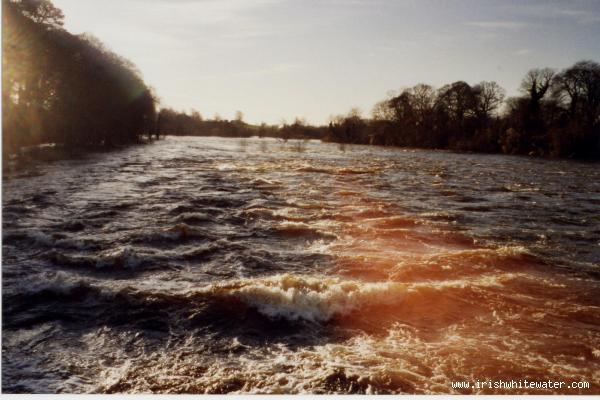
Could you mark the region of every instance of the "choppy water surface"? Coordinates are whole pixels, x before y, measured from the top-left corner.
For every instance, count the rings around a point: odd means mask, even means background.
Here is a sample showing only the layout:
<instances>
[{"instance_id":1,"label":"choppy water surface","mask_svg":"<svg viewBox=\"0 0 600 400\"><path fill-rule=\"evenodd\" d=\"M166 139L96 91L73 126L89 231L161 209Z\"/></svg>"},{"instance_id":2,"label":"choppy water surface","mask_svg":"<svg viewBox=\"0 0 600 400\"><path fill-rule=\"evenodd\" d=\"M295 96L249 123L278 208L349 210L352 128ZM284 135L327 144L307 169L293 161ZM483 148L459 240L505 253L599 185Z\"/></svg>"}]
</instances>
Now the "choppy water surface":
<instances>
[{"instance_id":1,"label":"choppy water surface","mask_svg":"<svg viewBox=\"0 0 600 400\"><path fill-rule=\"evenodd\" d=\"M600 165L503 156L475 155L315 143L283 143L268 139L169 138L153 144L38 166L39 173L5 180L3 190L3 390L7 392L380 393L453 393L450 381L498 379L589 381L593 387L564 393L600 393Z\"/></svg>"}]
</instances>

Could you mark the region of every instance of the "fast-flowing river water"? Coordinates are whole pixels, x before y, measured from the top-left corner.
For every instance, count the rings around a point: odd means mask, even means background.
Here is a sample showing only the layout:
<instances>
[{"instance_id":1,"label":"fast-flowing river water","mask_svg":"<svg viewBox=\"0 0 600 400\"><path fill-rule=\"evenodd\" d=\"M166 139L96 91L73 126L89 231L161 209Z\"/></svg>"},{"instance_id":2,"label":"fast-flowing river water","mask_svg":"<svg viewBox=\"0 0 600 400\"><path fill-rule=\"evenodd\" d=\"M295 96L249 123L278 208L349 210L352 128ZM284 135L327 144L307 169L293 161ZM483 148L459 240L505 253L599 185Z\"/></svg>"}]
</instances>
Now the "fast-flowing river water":
<instances>
[{"instance_id":1,"label":"fast-flowing river water","mask_svg":"<svg viewBox=\"0 0 600 400\"><path fill-rule=\"evenodd\" d=\"M3 180L2 388L6 392L366 393L600 393L600 164L494 155L484 155L276 140L168 137L156 143L39 165L34 172ZM536 381L590 382L589 389L453 389L452 381L525 380Z\"/></svg>"}]
</instances>

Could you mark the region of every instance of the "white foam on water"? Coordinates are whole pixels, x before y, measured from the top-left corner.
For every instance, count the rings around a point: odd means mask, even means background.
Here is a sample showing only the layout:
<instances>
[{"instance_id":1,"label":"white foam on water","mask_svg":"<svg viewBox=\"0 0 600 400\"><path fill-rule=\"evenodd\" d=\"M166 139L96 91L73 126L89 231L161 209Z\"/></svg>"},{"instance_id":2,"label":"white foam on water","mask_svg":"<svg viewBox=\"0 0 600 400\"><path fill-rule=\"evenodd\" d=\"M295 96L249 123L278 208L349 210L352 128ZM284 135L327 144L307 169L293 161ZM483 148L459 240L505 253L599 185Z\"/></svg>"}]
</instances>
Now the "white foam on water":
<instances>
[{"instance_id":1,"label":"white foam on water","mask_svg":"<svg viewBox=\"0 0 600 400\"><path fill-rule=\"evenodd\" d=\"M100 256L96 262L96 268L114 267L117 266L125 268L136 268L142 263L143 259L137 254L135 250L128 246L124 246L116 249L110 250Z\"/></svg>"},{"instance_id":2,"label":"white foam on water","mask_svg":"<svg viewBox=\"0 0 600 400\"><path fill-rule=\"evenodd\" d=\"M375 283L346 280L330 277L306 276L284 274L260 279L245 279L227 284L212 285L202 291L237 297L263 314L272 317L281 317L294 320L301 319L312 321L326 321L337 315L345 315L359 308L371 305L387 305L401 302L406 294L407 285L395 282L385 282Z\"/></svg>"}]
</instances>

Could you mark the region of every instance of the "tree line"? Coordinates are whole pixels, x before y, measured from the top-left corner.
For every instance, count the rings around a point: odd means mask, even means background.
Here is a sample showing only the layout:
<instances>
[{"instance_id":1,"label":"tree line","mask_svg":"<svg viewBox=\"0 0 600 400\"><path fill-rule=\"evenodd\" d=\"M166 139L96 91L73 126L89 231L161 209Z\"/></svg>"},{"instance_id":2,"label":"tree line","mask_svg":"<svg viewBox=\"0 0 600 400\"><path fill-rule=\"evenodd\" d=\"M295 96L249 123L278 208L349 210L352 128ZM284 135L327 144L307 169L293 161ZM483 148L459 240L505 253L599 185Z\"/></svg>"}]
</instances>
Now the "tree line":
<instances>
[{"instance_id":1,"label":"tree line","mask_svg":"<svg viewBox=\"0 0 600 400\"><path fill-rule=\"evenodd\" d=\"M331 117L326 126L311 126L298 117L292 124L266 125L250 125L237 118L231 122L218 117L204 121L197 111L190 115L170 109L162 109L159 114L159 130L167 134L240 137L259 136L305 139L320 139L331 142L380 145L497 153L579 158L600 158L600 65L593 61L581 61L559 72L549 68L531 69L521 81L519 96L506 99L506 91L494 81L484 81L474 85L459 81L438 88L422 83L403 90L376 104L373 109L371 118L363 118L358 109L352 109L348 114Z\"/></svg>"},{"instance_id":2,"label":"tree line","mask_svg":"<svg viewBox=\"0 0 600 400\"><path fill-rule=\"evenodd\" d=\"M308 125L305 120L298 118L291 124L284 122L278 125L271 125L264 123L257 125L250 124L243 121L243 115L240 111L236 112L235 119L231 120L224 119L217 114L213 119L204 119L198 111L193 110L189 113L176 111L170 108L162 108L158 114L158 129L160 133L165 135L190 136L250 137L254 136L263 137L271 137L285 139L323 139L326 135L327 127L316 127Z\"/></svg>"},{"instance_id":3,"label":"tree line","mask_svg":"<svg viewBox=\"0 0 600 400\"><path fill-rule=\"evenodd\" d=\"M421 84L403 90L398 94L376 104L373 110L371 119L363 119L354 110L345 116L336 117L329 124L329 139L333 141L473 151L498 153L581 158L600 158L600 65L593 61L581 61L559 72L549 68L530 70L523 79L520 86L521 96L505 99L505 91L495 82L482 82L472 86L463 81L447 84L436 90L431 85Z\"/></svg>"},{"instance_id":4,"label":"tree line","mask_svg":"<svg viewBox=\"0 0 600 400\"><path fill-rule=\"evenodd\" d=\"M600 158L600 65L593 61L581 61L561 71L545 68L530 70L522 80L519 96L506 99L505 91L495 82L484 81L474 85L459 81L436 88L422 83L402 90L375 105L370 118L364 118L356 108L345 115L333 116L327 125L311 126L299 117L291 123L251 125L243 121L243 115L240 111L232 121L216 116L212 119L203 119L199 112L184 113L166 107L157 112L155 95L132 63L106 48L100 41L89 35L74 35L64 30L64 14L48 0L2 0L3 56L2 60L3 152L10 155L23 147L46 143L58 143L67 146L110 146L141 141L142 137L162 134L240 137L265 136L287 139L319 139L332 142L446 149L499 153L581 158Z\"/></svg>"},{"instance_id":5,"label":"tree line","mask_svg":"<svg viewBox=\"0 0 600 400\"><path fill-rule=\"evenodd\" d=\"M4 155L13 153L23 147L46 143L58 143L67 146L110 146L140 141L141 136L156 134L156 101L153 92L144 82L135 66L129 61L109 50L98 40L89 35L73 35L63 28L64 14L48 0L2 0L2 16L3 56L2 60L3 148Z\"/></svg>"}]
</instances>

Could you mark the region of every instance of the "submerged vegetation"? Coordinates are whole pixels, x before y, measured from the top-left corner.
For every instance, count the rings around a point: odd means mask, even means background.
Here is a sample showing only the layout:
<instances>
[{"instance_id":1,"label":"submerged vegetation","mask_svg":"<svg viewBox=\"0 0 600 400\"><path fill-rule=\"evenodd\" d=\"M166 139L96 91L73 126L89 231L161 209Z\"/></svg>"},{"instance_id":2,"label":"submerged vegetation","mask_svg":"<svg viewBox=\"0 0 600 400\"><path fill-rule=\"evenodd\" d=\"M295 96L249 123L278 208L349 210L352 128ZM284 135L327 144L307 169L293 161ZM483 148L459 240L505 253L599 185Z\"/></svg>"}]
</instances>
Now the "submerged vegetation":
<instances>
[{"instance_id":1,"label":"submerged vegetation","mask_svg":"<svg viewBox=\"0 0 600 400\"><path fill-rule=\"evenodd\" d=\"M332 117L328 126L312 127L299 118L294 123L270 126L263 124L259 126L246 124L239 118L234 121L225 121L219 118L204 121L197 111L190 115L167 109L160 110L160 132L178 135L204 135L233 137L264 136L287 138L313 138L342 143L369 144L497 153L580 158L600 158L600 65L593 61L581 61L559 73L549 68L529 70L520 85L521 96L505 99L505 90L495 82L482 82L472 86L461 80L436 89L428 84L420 84L402 91L375 105L371 118L363 118L356 108L347 114Z\"/></svg>"},{"instance_id":2,"label":"submerged vegetation","mask_svg":"<svg viewBox=\"0 0 600 400\"><path fill-rule=\"evenodd\" d=\"M139 141L142 135L154 134L156 125L155 97L132 63L104 47L100 41L86 34L74 36L63 28L64 14L48 0L2 0L3 14L2 32L3 36L2 85L3 120L3 155L14 153L22 147L48 143L62 144L67 147L82 146L109 146Z\"/></svg>"}]
</instances>

